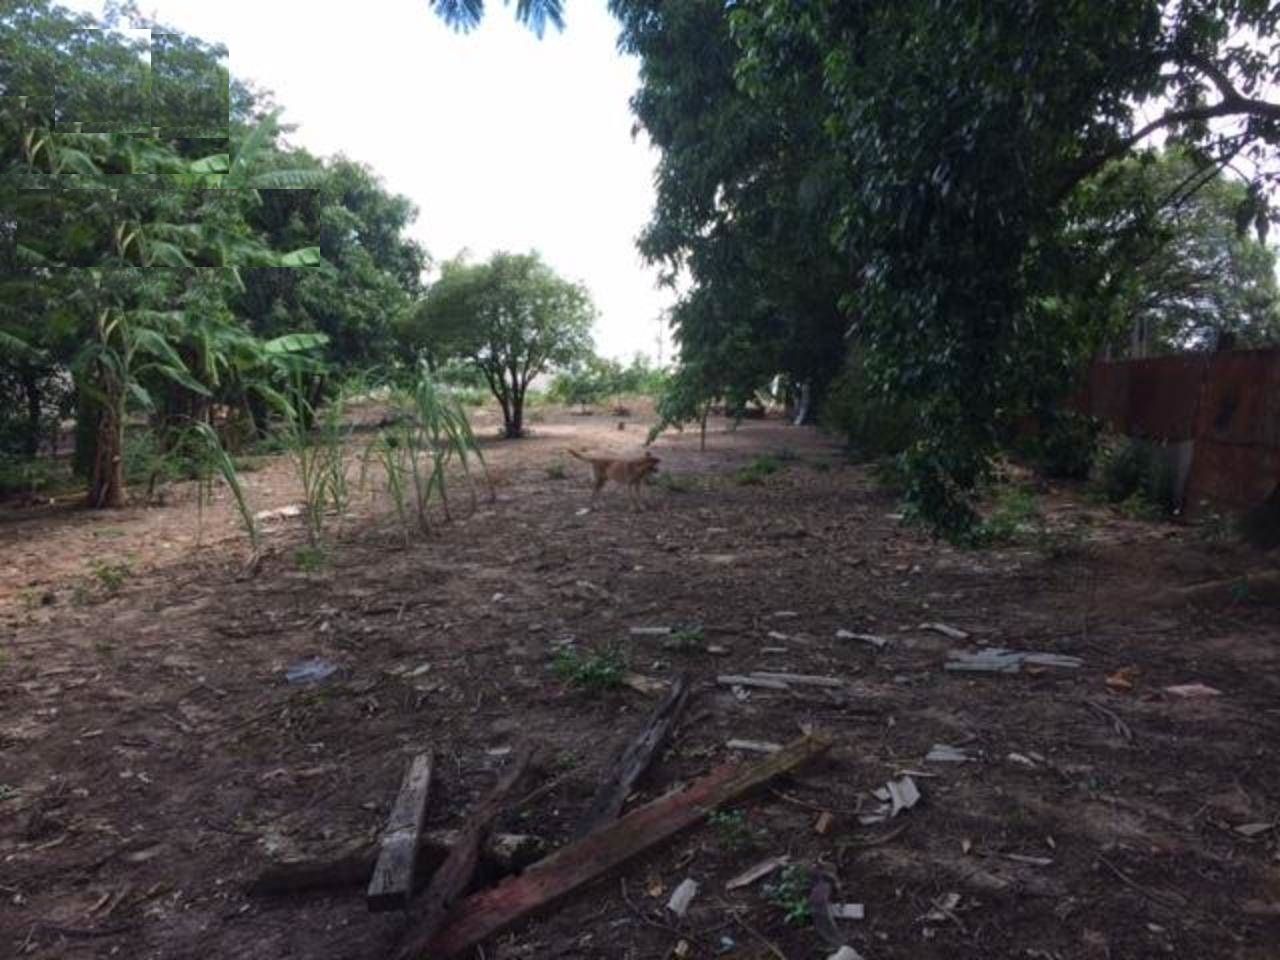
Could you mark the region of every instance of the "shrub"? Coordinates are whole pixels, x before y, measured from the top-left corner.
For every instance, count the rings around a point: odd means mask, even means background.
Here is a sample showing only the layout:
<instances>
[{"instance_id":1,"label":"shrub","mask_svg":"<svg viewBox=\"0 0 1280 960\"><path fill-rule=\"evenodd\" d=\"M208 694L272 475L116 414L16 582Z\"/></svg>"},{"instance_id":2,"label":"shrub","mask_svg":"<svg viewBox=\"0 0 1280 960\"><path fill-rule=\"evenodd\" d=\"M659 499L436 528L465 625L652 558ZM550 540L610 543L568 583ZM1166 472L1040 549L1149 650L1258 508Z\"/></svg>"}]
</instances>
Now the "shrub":
<instances>
[{"instance_id":1,"label":"shrub","mask_svg":"<svg viewBox=\"0 0 1280 960\"><path fill-rule=\"evenodd\" d=\"M874 392L865 377L852 365L833 382L821 409L819 423L824 429L843 436L853 460L863 462L899 454L906 450L912 441L915 424L910 406Z\"/></svg>"},{"instance_id":2,"label":"shrub","mask_svg":"<svg viewBox=\"0 0 1280 960\"><path fill-rule=\"evenodd\" d=\"M1147 440L1136 438L1127 438L1103 446L1097 459L1095 483L1107 502L1124 505L1126 513L1143 518L1172 515L1176 509L1176 479L1173 466L1161 446Z\"/></svg>"},{"instance_id":3,"label":"shrub","mask_svg":"<svg viewBox=\"0 0 1280 960\"><path fill-rule=\"evenodd\" d=\"M1051 478L1083 480L1088 478L1096 456L1101 425L1100 421L1074 411L1057 411L1041 419L1040 430L1028 445L1031 460L1043 475Z\"/></svg>"},{"instance_id":4,"label":"shrub","mask_svg":"<svg viewBox=\"0 0 1280 960\"><path fill-rule=\"evenodd\" d=\"M765 478L783 469L783 463L775 457L766 455L758 457L748 465L738 470L735 474L735 481L741 485L758 485L763 483Z\"/></svg>"},{"instance_id":5,"label":"shrub","mask_svg":"<svg viewBox=\"0 0 1280 960\"><path fill-rule=\"evenodd\" d=\"M558 654L553 664L553 671L561 679L594 695L622 686L624 666L621 656L614 650L598 651L584 654L572 649L565 649Z\"/></svg>"}]
</instances>

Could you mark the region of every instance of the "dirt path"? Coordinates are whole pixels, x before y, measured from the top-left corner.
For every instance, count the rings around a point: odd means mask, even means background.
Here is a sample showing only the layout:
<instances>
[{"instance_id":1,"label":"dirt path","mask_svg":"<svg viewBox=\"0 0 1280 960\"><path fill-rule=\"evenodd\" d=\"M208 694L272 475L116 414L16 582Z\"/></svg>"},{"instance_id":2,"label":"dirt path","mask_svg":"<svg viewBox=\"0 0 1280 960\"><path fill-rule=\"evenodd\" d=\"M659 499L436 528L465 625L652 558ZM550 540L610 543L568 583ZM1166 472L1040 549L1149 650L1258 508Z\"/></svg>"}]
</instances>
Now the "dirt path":
<instances>
[{"instance_id":1,"label":"dirt path","mask_svg":"<svg viewBox=\"0 0 1280 960\"><path fill-rule=\"evenodd\" d=\"M118 513L104 520L54 511L0 525L0 949L20 957L253 958L385 958L401 921L366 913L360 894L264 901L247 898L243 887L271 859L327 851L377 835L408 757L427 744L443 759L429 825L451 827L489 786L507 751L528 737L549 749L561 785L502 827L563 843L618 742L653 703L629 688L594 694L560 681L550 668L557 649L618 650L633 671L659 680L688 669L696 681L684 724L642 791L650 797L730 756L728 738L784 742L811 725L829 731L838 743L826 762L741 806L741 815L691 833L487 949L486 957L667 958L683 938L692 957L822 957L832 952L810 924L788 924L761 884L726 894L724 880L766 856L786 852L835 878L838 900L865 903L866 920L840 922L846 940L868 960L1015 957L1273 957L1280 928L1279 616L1246 590L1227 590L1200 608L1170 597L1168 587L1239 576L1260 560L1238 550L1207 550L1186 530L1123 522L1059 496L1048 499L1055 513L1093 519L1086 549L1055 560L1030 547L958 553L899 525L893 500L816 435L767 421L713 433L708 454L687 434L656 443L668 480L638 513L614 490L588 513L585 467L562 457L563 446L637 450L643 423L549 415L528 442L491 445L499 499L405 549L384 519L353 522L323 573L301 573L292 559L300 531L280 525L260 574L237 580L244 552L226 508L206 518L208 549L193 553L191 505ZM1080 668L1044 667L1013 675L946 672L947 655L985 645L1080 657ZM726 671L777 670L842 677L845 688L735 691L714 683ZM910 770L924 798L892 823L864 825L873 789ZM295 494L281 466L251 475L258 509L286 505ZM89 554L135 558L113 594L85 567ZM340 669L322 684L290 686L286 667L319 656ZM688 875L703 887L683 921L663 910L671 889ZM785 466L754 486L735 483L734 471L768 451ZM640 625L700 628L676 644L628 632ZM1162 688L1195 681L1219 689L1217 698L1181 699ZM965 750L967 762L925 761L936 743ZM1109 689L1106 677L1132 666L1132 691ZM884 649L835 635L841 629L887 638ZM957 640L921 626L932 621L968 632ZM826 834L814 831L822 810L835 816Z\"/></svg>"}]
</instances>

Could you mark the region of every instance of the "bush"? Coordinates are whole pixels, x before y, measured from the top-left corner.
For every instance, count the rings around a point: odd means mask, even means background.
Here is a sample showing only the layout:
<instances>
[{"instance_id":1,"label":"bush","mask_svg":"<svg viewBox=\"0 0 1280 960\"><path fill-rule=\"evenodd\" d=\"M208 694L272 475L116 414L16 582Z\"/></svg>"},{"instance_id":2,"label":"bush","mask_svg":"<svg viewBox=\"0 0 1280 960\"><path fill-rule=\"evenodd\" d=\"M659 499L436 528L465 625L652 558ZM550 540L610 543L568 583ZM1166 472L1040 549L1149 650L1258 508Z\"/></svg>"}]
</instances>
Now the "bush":
<instances>
[{"instance_id":1,"label":"bush","mask_svg":"<svg viewBox=\"0 0 1280 960\"><path fill-rule=\"evenodd\" d=\"M1127 513L1140 518L1172 515L1176 510L1176 479L1173 466L1161 446L1147 440L1136 438L1126 438L1103 446L1098 456L1095 483L1105 499L1111 503L1124 505Z\"/></svg>"},{"instance_id":2,"label":"bush","mask_svg":"<svg viewBox=\"0 0 1280 960\"><path fill-rule=\"evenodd\" d=\"M758 485L763 483L766 478L783 469L783 463L777 458L768 455L759 457L735 473L735 481L741 485Z\"/></svg>"},{"instance_id":3,"label":"bush","mask_svg":"<svg viewBox=\"0 0 1280 960\"><path fill-rule=\"evenodd\" d=\"M1043 475L1050 478L1083 480L1088 478L1097 453L1101 423L1097 420L1074 411L1057 411L1041 420L1039 433L1027 444L1031 460Z\"/></svg>"},{"instance_id":4,"label":"bush","mask_svg":"<svg viewBox=\"0 0 1280 960\"><path fill-rule=\"evenodd\" d=\"M873 392L864 377L852 366L834 381L820 410L819 423L826 430L842 435L853 459L864 462L897 455L905 451L912 441L915 425L911 407Z\"/></svg>"},{"instance_id":5,"label":"bush","mask_svg":"<svg viewBox=\"0 0 1280 960\"><path fill-rule=\"evenodd\" d=\"M33 494L47 491L59 481L67 479L64 468L53 462L45 460L31 460L11 458L0 456L0 497L28 493Z\"/></svg>"}]
</instances>

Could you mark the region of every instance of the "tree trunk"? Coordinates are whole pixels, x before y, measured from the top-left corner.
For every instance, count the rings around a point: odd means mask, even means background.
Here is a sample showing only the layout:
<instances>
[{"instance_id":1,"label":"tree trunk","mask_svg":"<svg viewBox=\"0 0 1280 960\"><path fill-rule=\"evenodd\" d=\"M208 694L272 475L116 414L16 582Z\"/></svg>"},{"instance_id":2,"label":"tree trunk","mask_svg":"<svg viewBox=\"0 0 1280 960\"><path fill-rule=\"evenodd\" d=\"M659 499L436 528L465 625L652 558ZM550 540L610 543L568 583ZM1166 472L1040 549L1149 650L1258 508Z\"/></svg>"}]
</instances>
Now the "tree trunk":
<instances>
[{"instance_id":1,"label":"tree trunk","mask_svg":"<svg viewBox=\"0 0 1280 960\"><path fill-rule=\"evenodd\" d=\"M34 368L24 367L19 377L26 400L27 412L27 425L23 439L23 451L26 457L33 458L38 455L40 440L41 398L39 387L39 379Z\"/></svg>"},{"instance_id":2,"label":"tree trunk","mask_svg":"<svg viewBox=\"0 0 1280 960\"><path fill-rule=\"evenodd\" d=\"M808 379L801 384L799 400L793 421L793 426L799 426L804 424L808 419L811 403L811 383Z\"/></svg>"},{"instance_id":3,"label":"tree trunk","mask_svg":"<svg viewBox=\"0 0 1280 960\"><path fill-rule=\"evenodd\" d=\"M700 451L705 453L706 445L707 423L711 408L711 404L707 403L703 409L700 424Z\"/></svg>"},{"instance_id":4,"label":"tree trunk","mask_svg":"<svg viewBox=\"0 0 1280 960\"><path fill-rule=\"evenodd\" d=\"M100 412L93 472L90 485L89 507L96 509L119 509L126 505L124 465L124 404L122 399L114 401Z\"/></svg>"}]
</instances>

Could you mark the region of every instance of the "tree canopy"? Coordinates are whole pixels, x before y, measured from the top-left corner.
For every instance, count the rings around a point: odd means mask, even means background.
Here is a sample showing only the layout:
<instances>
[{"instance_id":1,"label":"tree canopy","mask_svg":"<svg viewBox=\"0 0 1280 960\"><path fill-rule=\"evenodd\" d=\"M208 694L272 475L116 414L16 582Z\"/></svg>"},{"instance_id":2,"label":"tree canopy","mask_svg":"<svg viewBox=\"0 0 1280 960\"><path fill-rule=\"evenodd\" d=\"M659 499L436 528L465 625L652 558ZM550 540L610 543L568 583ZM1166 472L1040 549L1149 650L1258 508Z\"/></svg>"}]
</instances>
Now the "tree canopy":
<instances>
[{"instance_id":1,"label":"tree canopy","mask_svg":"<svg viewBox=\"0 0 1280 960\"><path fill-rule=\"evenodd\" d=\"M596 315L589 293L580 285L561 278L534 253L516 254L497 252L486 263L470 264L459 258L448 262L413 316L404 324L404 336L436 362L456 358L465 360L479 370L502 409L506 437L520 437L524 429L524 406L528 388L535 378L555 368L568 366L591 355L590 331Z\"/></svg>"},{"instance_id":2,"label":"tree canopy","mask_svg":"<svg viewBox=\"0 0 1280 960\"><path fill-rule=\"evenodd\" d=\"M732 341L779 374L803 369L776 354L777 341L801 343L836 363L851 344L870 392L909 406L916 438L903 456L910 506L940 531L961 531L974 520L969 494L985 473L1005 427L1050 398L1062 398L1086 360L1110 338L1117 313L1079 309L1093 272L1077 264L1079 191L1157 132L1177 143L1206 184L1231 161L1247 171L1248 220L1256 225L1270 218L1264 199L1275 180L1280 105L1263 98L1280 77L1274 6L1245 0L1196 0L1171 6L1152 1L1002 4L913 0L892 4L745 0L728 6L696 0L611 0L622 27L621 47L642 57L641 88L633 103L638 121L662 151L658 202L641 247L652 260L687 264L696 288L675 318L685 367L721 370L711 357ZM712 332L727 322L741 328L733 339ZM1160 232L1159 218L1143 216L1144 232ZM698 373L708 391L722 387ZM806 293L819 301L796 309Z\"/></svg>"}]
</instances>

